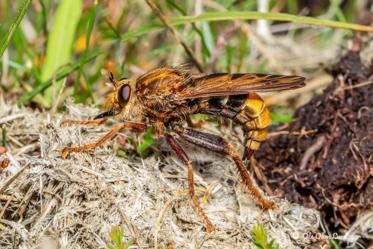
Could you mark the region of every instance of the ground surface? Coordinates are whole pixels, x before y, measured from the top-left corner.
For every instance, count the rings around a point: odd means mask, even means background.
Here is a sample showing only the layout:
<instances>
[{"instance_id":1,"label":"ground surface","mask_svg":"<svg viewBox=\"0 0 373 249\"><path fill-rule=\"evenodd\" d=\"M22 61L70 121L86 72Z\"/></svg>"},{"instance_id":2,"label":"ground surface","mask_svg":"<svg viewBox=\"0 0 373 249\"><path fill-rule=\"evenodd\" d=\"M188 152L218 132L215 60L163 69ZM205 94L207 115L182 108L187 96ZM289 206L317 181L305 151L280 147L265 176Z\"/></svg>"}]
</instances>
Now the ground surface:
<instances>
[{"instance_id":1,"label":"ground surface","mask_svg":"<svg viewBox=\"0 0 373 249\"><path fill-rule=\"evenodd\" d=\"M353 228L358 235L367 238L372 238L373 216L372 211L373 205L373 87L371 77L373 73L373 64L363 65L358 52L348 52L334 67L332 71L334 81L322 94L297 110L293 122L273 129L273 137L266 142L255 156L257 160L257 172L262 184L269 193L285 197L293 202L321 210L324 221L333 230L337 228ZM352 225L357 223L357 227Z\"/></svg>"},{"instance_id":2,"label":"ground surface","mask_svg":"<svg viewBox=\"0 0 373 249\"><path fill-rule=\"evenodd\" d=\"M21 109L1 101L0 110L0 123L7 131L7 139L11 141L10 148L0 159L8 157L11 161L7 169L0 174L0 216L0 248L34 248L38 245L55 244L63 248L105 248L109 241L109 231L114 226L123 226L126 236L135 239L135 248L165 248L170 245L179 248L248 248L252 245L250 233L254 224L261 223L267 228L269 235L281 244L281 248L302 248L307 242L302 235L308 232L315 232L319 224L318 212L278 199L279 208L263 213L256 205L249 194L242 190L242 185L237 183L238 175L232 163L224 158L191 152L192 158L198 158L202 167L196 166L196 185L200 198L208 191L208 199L201 204L217 228L216 232L208 235L204 230L202 220L196 213L187 194L186 170L160 141L155 152L145 160L137 156L125 159L116 156L117 147L121 146L117 139L91 153L74 154L67 160L60 158L61 147L71 144L83 144L94 140L103 135L109 127L84 128L72 126L64 128L58 127L63 116ZM76 118L85 118L95 115L99 110L68 104L68 111L65 117ZM131 145L125 145L126 150L130 150ZM17 172L21 172L16 178L12 178Z\"/></svg>"}]
</instances>

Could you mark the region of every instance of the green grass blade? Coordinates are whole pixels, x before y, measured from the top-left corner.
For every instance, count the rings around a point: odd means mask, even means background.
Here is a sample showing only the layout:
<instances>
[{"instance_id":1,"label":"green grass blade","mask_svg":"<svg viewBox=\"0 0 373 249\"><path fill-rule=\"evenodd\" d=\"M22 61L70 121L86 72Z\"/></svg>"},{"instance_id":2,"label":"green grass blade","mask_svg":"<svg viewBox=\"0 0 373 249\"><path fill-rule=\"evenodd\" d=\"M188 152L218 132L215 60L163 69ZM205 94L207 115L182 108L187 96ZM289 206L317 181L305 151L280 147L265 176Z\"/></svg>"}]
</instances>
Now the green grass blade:
<instances>
[{"instance_id":1,"label":"green grass blade","mask_svg":"<svg viewBox=\"0 0 373 249\"><path fill-rule=\"evenodd\" d=\"M198 26L194 23L192 23L192 26L200 38L203 46L204 51L203 51L206 57L210 57L211 51L209 48L205 38L205 33L201 31L201 29L197 27ZM170 0L166 0L166 3L170 6L178 11L181 15L186 16L187 14L188 13L184 10L177 4L174 1Z\"/></svg>"},{"instance_id":2,"label":"green grass blade","mask_svg":"<svg viewBox=\"0 0 373 249\"><path fill-rule=\"evenodd\" d=\"M82 0L62 0L57 9L54 22L48 37L46 59L42 69L41 78L43 82L51 78L57 69L61 66L69 62L72 51L72 48L74 40L75 32L82 10ZM46 99L49 104L51 104L53 96L51 89L47 89L45 93ZM62 82L58 82L56 85L56 92L58 92L62 86Z\"/></svg>"},{"instance_id":3,"label":"green grass blade","mask_svg":"<svg viewBox=\"0 0 373 249\"><path fill-rule=\"evenodd\" d=\"M347 21L346 17L345 17L343 12L340 7L340 4L338 0L331 0L329 1L332 9L334 10L335 14L339 21L345 22Z\"/></svg>"},{"instance_id":4,"label":"green grass blade","mask_svg":"<svg viewBox=\"0 0 373 249\"><path fill-rule=\"evenodd\" d=\"M293 114L289 111L291 110L287 110L277 109L279 110L271 111L270 113L272 120L272 125L277 125L286 123L290 123L293 119Z\"/></svg>"},{"instance_id":5,"label":"green grass blade","mask_svg":"<svg viewBox=\"0 0 373 249\"><path fill-rule=\"evenodd\" d=\"M262 224L258 224L253 227L251 233L254 245L256 249L268 249L267 245L268 243L267 239L268 241L267 233Z\"/></svg>"},{"instance_id":6,"label":"green grass blade","mask_svg":"<svg viewBox=\"0 0 373 249\"><path fill-rule=\"evenodd\" d=\"M7 130L4 128L2 128L2 140L1 145L6 148L7 146Z\"/></svg>"},{"instance_id":7,"label":"green grass blade","mask_svg":"<svg viewBox=\"0 0 373 249\"><path fill-rule=\"evenodd\" d=\"M287 2L288 8L288 12L290 13L295 14L297 13L299 8L298 7L298 0L288 0Z\"/></svg>"},{"instance_id":8,"label":"green grass blade","mask_svg":"<svg viewBox=\"0 0 373 249\"><path fill-rule=\"evenodd\" d=\"M373 32L373 27L343 22L329 20L325 20L312 17L298 16L289 14L281 13L265 13L250 11L233 11L229 12L206 12L203 14L196 16L183 16L175 17L170 19L170 23L175 26L184 25L188 23L192 23L200 21L209 21L211 22L216 21L239 20L255 20L264 19L268 20L290 22L304 24L327 27L345 29L367 32ZM127 32L122 35L122 41L126 41L130 39L136 38L148 33L149 32L163 28L163 25L158 23L150 25L144 25L134 30Z\"/></svg>"},{"instance_id":9,"label":"green grass blade","mask_svg":"<svg viewBox=\"0 0 373 249\"><path fill-rule=\"evenodd\" d=\"M159 30L163 28L163 26L162 24L153 22L152 24L146 24L139 27L131 31L126 32L122 35L121 36L121 40L124 42L129 40L132 39L140 37L148 33L149 32L156 30ZM174 23L171 24L175 25Z\"/></svg>"},{"instance_id":10,"label":"green grass blade","mask_svg":"<svg viewBox=\"0 0 373 249\"><path fill-rule=\"evenodd\" d=\"M211 52L214 50L215 44L215 40L212 30L211 32L210 24L207 22L202 22L201 25L202 30L203 38L207 52L207 57L210 57Z\"/></svg>"},{"instance_id":11,"label":"green grass blade","mask_svg":"<svg viewBox=\"0 0 373 249\"><path fill-rule=\"evenodd\" d=\"M92 6L88 12L88 17L86 37L85 44L85 49L83 53L83 58L84 58L88 55L90 42L96 18L97 8L98 3L96 0L93 6ZM82 66L79 70L79 72L75 81L73 90L73 94L75 101L80 102L81 102L80 97L82 97L83 100L85 100L87 96L79 96L78 92L80 84L80 78L82 74L84 77L83 68L83 64ZM89 88L85 95L92 96L91 86L88 82L88 88Z\"/></svg>"},{"instance_id":12,"label":"green grass blade","mask_svg":"<svg viewBox=\"0 0 373 249\"><path fill-rule=\"evenodd\" d=\"M10 27L8 31L1 40L0 45L0 57L2 56L10 41L13 35L24 16L32 0L24 0L17 12L16 16Z\"/></svg>"},{"instance_id":13,"label":"green grass blade","mask_svg":"<svg viewBox=\"0 0 373 249\"><path fill-rule=\"evenodd\" d=\"M94 51L93 51L87 56L82 59L77 63L72 64L74 65L69 65L60 68L54 78L53 76L33 89L34 90L22 96L21 97L18 101L18 105L22 105L28 102L29 101L38 94L42 92L52 85L53 82L61 80L72 72L78 69L83 65L95 58L102 53L102 51L96 50Z\"/></svg>"},{"instance_id":14,"label":"green grass blade","mask_svg":"<svg viewBox=\"0 0 373 249\"><path fill-rule=\"evenodd\" d=\"M202 21L211 21L234 20L253 20L264 19L269 20L291 22L312 25L328 27L335 28L347 29L359 31L369 32L373 32L373 27L356 24L335 21L329 20L324 20L312 17L298 16L289 14L281 13L265 13L249 11L243 11L241 12L207 12L201 15L197 16L187 16L174 18L172 21L177 25L184 24L189 22Z\"/></svg>"},{"instance_id":15,"label":"green grass blade","mask_svg":"<svg viewBox=\"0 0 373 249\"><path fill-rule=\"evenodd\" d=\"M146 133L142 141L137 145L136 149L140 156L142 157L146 157L147 155L148 150L150 146L154 143L153 134L152 135L153 129L151 128L149 128Z\"/></svg>"},{"instance_id":16,"label":"green grass blade","mask_svg":"<svg viewBox=\"0 0 373 249\"><path fill-rule=\"evenodd\" d=\"M274 239L270 241L267 240L269 240L267 232L263 225L259 223L259 224L253 226L251 233L254 246L255 249L278 249L279 247L279 245Z\"/></svg>"},{"instance_id":17,"label":"green grass blade","mask_svg":"<svg viewBox=\"0 0 373 249\"><path fill-rule=\"evenodd\" d=\"M94 24L96 19L96 15L98 2L96 0L95 2L89 13L89 20L87 26L86 42L85 47L86 45L86 51L88 50L91 37L94 26Z\"/></svg>"}]
</instances>

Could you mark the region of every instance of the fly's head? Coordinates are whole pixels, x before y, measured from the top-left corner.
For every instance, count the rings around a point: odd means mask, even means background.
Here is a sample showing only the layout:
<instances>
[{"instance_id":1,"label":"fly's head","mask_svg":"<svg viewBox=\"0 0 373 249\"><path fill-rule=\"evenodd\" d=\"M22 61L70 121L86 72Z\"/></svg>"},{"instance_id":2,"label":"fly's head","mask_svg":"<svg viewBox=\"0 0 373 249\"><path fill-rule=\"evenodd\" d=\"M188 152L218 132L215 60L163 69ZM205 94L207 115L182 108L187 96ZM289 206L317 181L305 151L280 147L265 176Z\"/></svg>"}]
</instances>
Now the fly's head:
<instances>
[{"instance_id":1,"label":"fly's head","mask_svg":"<svg viewBox=\"0 0 373 249\"><path fill-rule=\"evenodd\" d=\"M105 100L104 107L106 111L96 116L95 119L103 118L112 116L116 116L120 114L124 115L128 115L130 111L130 107L132 106L134 97L133 96L133 92L132 81L126 78L123 78L119 80L115 79L111 72L109 78L111 84L113 85L113 90L106 96Z\"/></svg>"}]
</instances>

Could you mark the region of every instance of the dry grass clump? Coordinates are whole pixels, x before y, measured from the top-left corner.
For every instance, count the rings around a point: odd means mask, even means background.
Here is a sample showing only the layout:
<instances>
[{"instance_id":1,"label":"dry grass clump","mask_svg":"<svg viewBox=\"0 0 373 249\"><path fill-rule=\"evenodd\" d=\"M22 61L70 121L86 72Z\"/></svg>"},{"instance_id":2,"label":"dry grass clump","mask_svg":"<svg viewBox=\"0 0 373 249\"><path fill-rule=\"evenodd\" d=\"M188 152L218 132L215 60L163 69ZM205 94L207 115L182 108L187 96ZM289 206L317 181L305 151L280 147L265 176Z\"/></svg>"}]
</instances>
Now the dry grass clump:
<instances>
[{"instance_id":1,"label":"dry grass clump","mask_svg":"<svg viewBox=\"0 0 373 249\"><path fill-rule=\"evenodd\" d=\"M73 154L69 159L61 159L60 149L71 144L81 144L96 140L107 131L107 127L60 127L63 116L21 109L1 101L0 108L0 125L7 130L7 138L10 148L6 155L1 155L0 160L6 156L10 158L11 164L0 176L0 248L106 248L109 242L109 232L114 225L123 227L125 235L134 240L134 248L207 248L251 248L251 230L254 224L261 223L266 227L269 237L276 240L283 248L300 248L311 242L303 237L305 233L316 230L319 225L319 217L316 211L292 204L284 200L276 200L279 208L263 213L254 202L250 195L243 190L232 162L223 158L210 155L204 158L203 165L196 165L196 188L204 209L218 230L210 234L205 233L202 219L194 212L187 190L186 170L161 142L155 154L143 159L134 155L123 158L116 156L117 141L110 142L90 153ZM65 117L82 119L97 113L96 109L68 104L68 113Z\"/></svg>"}]
</instances>

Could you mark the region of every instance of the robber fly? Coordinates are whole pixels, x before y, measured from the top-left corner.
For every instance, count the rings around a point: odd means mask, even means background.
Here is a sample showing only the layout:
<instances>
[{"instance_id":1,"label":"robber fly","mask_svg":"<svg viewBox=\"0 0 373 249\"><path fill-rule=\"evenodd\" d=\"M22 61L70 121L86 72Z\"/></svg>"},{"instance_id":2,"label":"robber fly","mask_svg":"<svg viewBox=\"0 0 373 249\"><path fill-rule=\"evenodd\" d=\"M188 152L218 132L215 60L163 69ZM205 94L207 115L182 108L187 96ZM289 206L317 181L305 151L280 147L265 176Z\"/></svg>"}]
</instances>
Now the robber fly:
<instances>
[{"instance_id":1,"label":"robber fly","mask_svg":"<svg viewBox=\"0 0 373 249\"><path fill-rule=\"evenodd\" d=\"M190 121L190 115L197 113L215 115L232 120L243 127L245 138L245 152L244 156L247 160L267 137L267 128L271 121L269 112L262 99L256 92L274 91L298 88L304 86L305 77L251 73L241 74L216 73L206 75L194 74L183 67L162 67L151 70L133 81L125 78L117 80L111 74L109 79L115 89L108 94L104 106L107 110L100 114L93 120L86 121L66 120L62 124L98 125L104 123L108 117L115 117L123 121L113 127L102 139L94 143L81 146L66 147L62 151L62 156L67 157L70 152L80 152L92 149L100 145L121 130L127 129L144 130L151 126L156 136L164 135L170 146L187 167L188 171L189 194L195 207L204 220L207 231L212 231L214 227L201 207L195 195L192 163L181 146L175 139L172 133L176 134L188 142L215 152L228 156L233 159L242 177L244 183L264 209L272 208L274 204L263 196L260 191L253 183L252 179L241 158L233 149L232 145L219 136L193 129L193 125ZM190 127L183 126L186 121Z\"/></svg>"}]
</instances>

